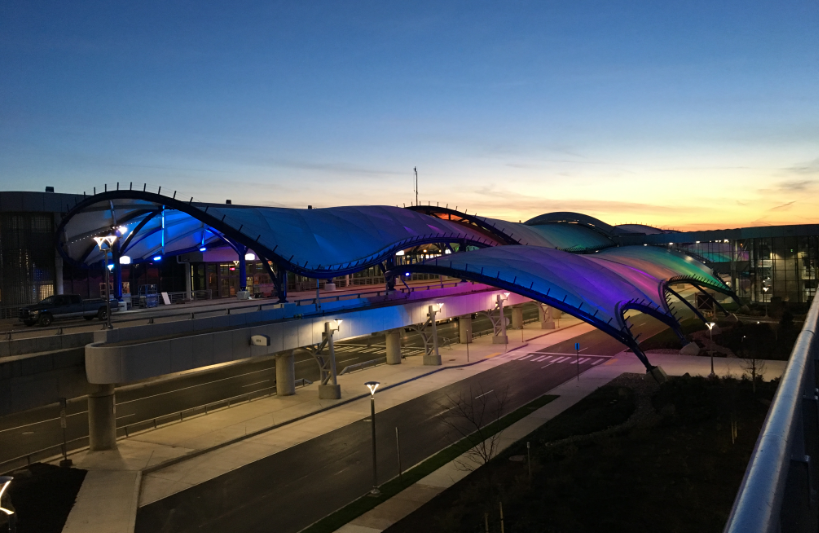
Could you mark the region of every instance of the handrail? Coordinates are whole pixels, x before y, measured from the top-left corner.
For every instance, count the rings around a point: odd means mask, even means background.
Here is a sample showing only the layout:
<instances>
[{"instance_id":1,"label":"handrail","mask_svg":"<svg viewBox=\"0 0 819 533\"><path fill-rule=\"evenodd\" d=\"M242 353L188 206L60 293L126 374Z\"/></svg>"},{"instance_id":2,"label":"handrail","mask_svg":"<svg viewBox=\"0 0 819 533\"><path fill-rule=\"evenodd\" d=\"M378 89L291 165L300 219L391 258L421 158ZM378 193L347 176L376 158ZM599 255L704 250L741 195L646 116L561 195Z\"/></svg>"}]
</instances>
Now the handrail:
<instances>
[{"instance_id":1,"label":"handrail","mask_svg":"<svg viewBox=\"0 0 819 533\"><path fill-rule=\"evenodd\" d=\"M259 312L265 307L281 305L278 301L234 307L220 307L216 309L203 309L199 311L191 311L155 316L143 316L132 318L125 318L112 321L114 327L119 324L142 321L147 321L147 325L156 324L155 320L163 320L178 317L185 317L189 320L195 319L197 314L201 315L220 316L212 313L224 312L225 315L229 315L233 312L255 308ZM386 295L388 291L383 289L356 293L349 293L296 300L291 303L301 306L324 302L359 299L367 295L374 295L378 297ZM4 337L0 342L13 340L12 335L17 334L55 331L55 335L62 335L64 329L87 328L91 326L87 324L74 324L47 328L7 330L0 333ZM429 290L456 286L461 282L449 282L423 286L411 286L411 292L418 290ZM395 291L405 293L406 289L402 288Z\"/></svg>"},{"instance_id":2,"label":"handrail","mask_svg":"<svg viewBox=\"0 0 819 533\"><path fill-rule=\"evenodd\" d=\"M816 371L817 343L816 329L819 322L819 298L814 298L802 330L798 337L757 441L724 531L726 533L777 533L781 531L817 531L816 494L818 476L816 459L819 445L819 416Z\"/></svg>"}]
</instances>

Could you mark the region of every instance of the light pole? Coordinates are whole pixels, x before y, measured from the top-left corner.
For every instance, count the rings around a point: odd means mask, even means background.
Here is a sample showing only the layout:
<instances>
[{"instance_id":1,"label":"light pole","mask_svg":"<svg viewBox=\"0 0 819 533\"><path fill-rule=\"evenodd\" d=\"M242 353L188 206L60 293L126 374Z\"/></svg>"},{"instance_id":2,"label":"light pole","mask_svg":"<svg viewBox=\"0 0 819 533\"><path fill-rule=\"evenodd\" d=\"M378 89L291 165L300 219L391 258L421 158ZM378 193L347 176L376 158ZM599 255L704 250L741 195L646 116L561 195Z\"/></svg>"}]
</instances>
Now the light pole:
<instances>
[{"instance_id":1,"label":"light pole","mask_svg":"<svg viewBox=\"0 0 819 533\"><path fill-rule=\"evenodd\" d=\"M370 496L380 496L381 492L378 488L377 463L376 444L375 408L375 393L380 384L379 382L371 381L365 383L371 394L371 425L372 447L373 482L373 487L370 492Z\"/></svg>"},{"instance_id":2,"label":"light pole","mask_svg":"<svg viewBox=\"0 0 819 533\"><path fill-rule=\"evenodd\" d=\"M16 515L14 510L6 508L2 506L2 501L4 494L14 478L10 476L0 476L0 511L6 514L8 518L9 532L14 533L16 532Z\"/></svg>"},{"instance_id":3,"label":"light pole","mask_svg":"<svg viewBox=\"0 0 819 533\"><path fill-rule=\"evenodd\" d=\"M711 372L709 377L715 377L714 366L713 348L712 333L712 329L715 325L714 321L706 324L709 330L709 350L710 354Z\"/></svg>"},{"instance_id":4,"label":"light pole","mask_svg":"<svg viewBox=\"0 0 819 533\"><path fill-rule=\"evenodd\" d=\"M768 317L768 305L766 297L767 292L769 289L769 287L765 286L762 287L763 293L763 301L765 305L765 317Z\"/></svg>"},{"instance_id":5,"label":"light pole","mask_svg":"<svg viewBox=\"0 0 819 533\"><path fill-rule=\"evenodd\" d=\"M100 250L104 252L103 262L105 278L105 286L106 300L105 304L106 324L106 329L112 329L111 319L110 296L110 271L108 263L108 254L117 238L117 235L110 235L103 237L93 237Z\"/></svg>"}]
</instances>

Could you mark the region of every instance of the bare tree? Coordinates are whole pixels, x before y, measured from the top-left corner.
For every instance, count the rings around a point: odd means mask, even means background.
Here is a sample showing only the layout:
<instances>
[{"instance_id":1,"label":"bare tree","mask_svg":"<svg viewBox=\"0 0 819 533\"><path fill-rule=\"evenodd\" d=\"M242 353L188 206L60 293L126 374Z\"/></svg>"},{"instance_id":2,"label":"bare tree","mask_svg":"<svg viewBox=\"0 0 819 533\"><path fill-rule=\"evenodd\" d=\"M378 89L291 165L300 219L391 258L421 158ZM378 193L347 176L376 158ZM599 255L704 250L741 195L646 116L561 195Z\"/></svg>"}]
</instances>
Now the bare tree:
<instances>
[{"instance_id":1,"label":"bare tree","mask_svg":"<svg viewBox=\"0 0 819 533\"><path fill-rule=\"evenodd\" d=\"M443 421L461 435L471 447L465 454L467 460L457 462L461 468L471 471L489 462L497 454L500 442L501 433L494 423L499 421L504 415L504 410L509 400L509 386L502 389L494 389L487 391L482 387L475 389L471 387L454 397L447 395L448 405L442 406L447 410Z\"/></svg>"},{"instance_id":2,"label":"bare tree","mask_svg":"<svg viewBox=\"0 0 819 533\"><path fill-rule=\"evenodd\" d=\"M743 372L752 380L752 390L755 395L757 380L763 377L765 369L765 360L758 357L758 351L763 351L769 346L757 335L752 335L752 341L754 345L750 350L746 350L745 345L746 336L743 336L741 352L742 366Z\"/></svg>"}]
</instances>

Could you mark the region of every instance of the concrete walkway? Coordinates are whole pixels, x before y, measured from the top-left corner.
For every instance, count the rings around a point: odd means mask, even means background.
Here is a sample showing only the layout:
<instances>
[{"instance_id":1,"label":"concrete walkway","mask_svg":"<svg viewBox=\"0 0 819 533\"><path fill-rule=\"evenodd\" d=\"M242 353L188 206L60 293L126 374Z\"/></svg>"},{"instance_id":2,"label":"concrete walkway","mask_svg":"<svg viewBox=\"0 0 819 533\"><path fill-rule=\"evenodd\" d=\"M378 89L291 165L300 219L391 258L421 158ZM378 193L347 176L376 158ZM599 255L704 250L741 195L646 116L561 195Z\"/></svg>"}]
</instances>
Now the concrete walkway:
<instances>
[{"instance_id":1,"label":"concrete walkway","mask_svg":"<svg viewBox=\"0 0 819 533\"><path fill-rule=\"evenodd\" d=\"M369 395L363 382L373 380L383 383L378 395L377 409L381 411L510 361L512 356L501 357L506 352L529 346L532 351L558 343L594 329L574 318L561 318L559 330L541 330L538 323L530 324L522 331L509 330L510 345L491 345L491 336L479 337L470 345L455 344L440 349L443 365L439 367L423 366L421 356L405 358L401 365L381 365L338 377L342 390L342 400L318 400L317 384L298 389L293 397L268 397L164 426L119 440L117 450L104 452L80 452L72 456L76 466L89 471L65 527L64 532L106 533L133 530L137 506L143 506L361 419L369 415ZM99 510L104 501L105 513Z\"/></svg>"},{"instance_id":2,"label":"concrete walkway","mask_svg":"<svg viewBox=\"0 0 819 533\"><path fill-rule=\"evenodd\" d=\"M336 533L379 533L413 512L479 467L467 452L409 487L400 493L339 529ZM499 445L499 453L525 437L597 389L625 372L645 374L645 369L631 353L623 352L606 363L593 367L581 374L580 379L568 381L548 392L560 397L510 426L502 433ZM647 353L653 364L663 367L669 376L679 376L685 374L707 376L710 372L710 359L705 357L674 355L660 351ZM740 378L743 373L740 359L719 358L714 361L715 372L721 376L732 375ZM781 376L786 366L786 361L765 361L764 379L768 380Z\"/></svg>"}]
</instances>

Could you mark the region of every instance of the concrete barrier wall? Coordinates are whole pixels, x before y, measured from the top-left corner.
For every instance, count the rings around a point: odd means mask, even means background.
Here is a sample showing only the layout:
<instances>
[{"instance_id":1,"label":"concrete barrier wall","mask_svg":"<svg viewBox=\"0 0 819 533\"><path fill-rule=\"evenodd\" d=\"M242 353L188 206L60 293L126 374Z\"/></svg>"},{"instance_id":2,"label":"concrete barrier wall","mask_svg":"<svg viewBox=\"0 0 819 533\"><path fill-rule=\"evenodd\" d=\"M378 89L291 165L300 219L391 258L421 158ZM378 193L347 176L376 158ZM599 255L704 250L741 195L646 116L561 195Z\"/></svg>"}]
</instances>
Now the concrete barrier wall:
<instances>
[{"instance_id":1,"label":"concrete barrier wall","mask_svg":"<svg viewBox=\"0 0 819 533\"><path fill-rule=\"evenodd\" d=\"M0 340L0 358L60 350L85 346L85 345L98 340L95 336L94 332L85 332L81 333L69 333L57 335L55 334L44 336L24 339ZM32 332L36 332L36 329L32 328Z\"/></svg>"},{"instance_id":2,"label":"concrete barrier wall","mask_svg":"<svg viewBox=\"0 0 819 533\"><path fill-rule=\"evenodd\" d=\"M62 397L71 398L86 395L90 389L85 370L85 346L80 346L51 352L3 358L0 363L0 416L56 402Z\"/></svg>"},{"instance_id":3,"label":"concrete barrier wall","mask_svg":"<svg viewBox=\"0 0 819 533\"><path fill-rule=\"evenodd\" d=\"M323 316L296 317L301 313L294 313L294 318L280 322L247 327L241 327L249 322L251 313L216 318L222 319L231 318L236 321L230 324L234 329L148 342L112 346L99 341L85 347L86 370L88 381L95 384L119 384L251 357L266 355L321 343L325 322L342 319L341 330L335 334L336 341L426 322L429 304L445 303L436 319L441 320L495 308L496 296L505 291L491 290L454 295L452 289L440 289L440 296L433 291L424 291L402 303L384 303L379 307L334 313L330 304L322 304ZM251 335L264 335L270 338L270 346L250 346ZM511 293L505 305L513 305L526 302L530 299ZM314 306L293 307L306 313L315 312ZM270 317L278 316L274 313L290 312L290 309L270 310ZM345 302L331 302L338 305Z\"/></svg>"}]
</instances>

